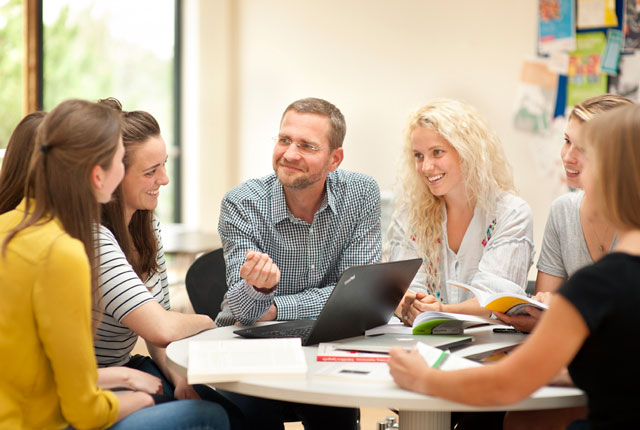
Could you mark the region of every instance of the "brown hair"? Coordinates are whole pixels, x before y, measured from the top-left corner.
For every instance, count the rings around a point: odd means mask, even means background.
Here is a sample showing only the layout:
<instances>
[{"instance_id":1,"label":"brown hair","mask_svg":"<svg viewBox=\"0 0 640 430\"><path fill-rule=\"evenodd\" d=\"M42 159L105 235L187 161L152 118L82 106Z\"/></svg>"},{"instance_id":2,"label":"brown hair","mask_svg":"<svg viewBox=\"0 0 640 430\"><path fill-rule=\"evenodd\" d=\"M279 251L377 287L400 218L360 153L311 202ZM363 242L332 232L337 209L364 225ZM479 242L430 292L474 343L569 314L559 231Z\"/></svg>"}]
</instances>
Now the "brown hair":
<instances>
[{"instance_id":1,"label":"brown hair","mask_svg":"<svg viewBox=\"0 0 640 430\"><path fill-rule=\"evenodd\" d=\"M94 189L90 181L92 169L97 165L106 170L110 168L119 143L120 133L120 122L117 114L112 110L98 104L75 99L62 102L45 116L36 134L36 148L31 159L29 171L26 180L25 195L33 199L27 199L25 214L20 223L7 234L2 246L3 253L9 242L21 231L40 222L56 218L60 221L65 231L72 237L82 241L90 264L94 308L98 309L97 273L98 269L94 228L100 221L100 212Z\"/></svg>"},{"instance_id":2,"label":"brown hair","mask_svg":"<svg viewBox=\"0 0 640 430\"><path fill-rule=\"evenodd\" d=\"M342 147L346 131L346 123L344 117L341 112L336 106L325 100L317 98L304 98L296 101L290 104L285 110L282 116L281 121L289 110L294 110L300 113L310 113L325 116L329 118L331 125L331 131L329 137L330 148L333 150Z\"/></svg>"},{"instance_id":3,"label":"brown hair","mask_svg":"<svg viewBox=\"0 0 640 430\"><path fill-rule=\"evenodd\" d=\"M615 228L621 230L640 229L640 142L638 138L640 134L640 106L632 105L617 108L605 113L600 114L585 124L584 132L588 158L594 176L593 181L595 185L595 199L602 214Z\"/></svg>"},{"instance_id":4,"label":"brown hair","mask_svg":"<svg viewBox=\"0 0 640 430\"><path fill-rule=\"evenodd\" d=\"M124 197L121 184L119 185L110 202L102 205L103 224L113 233L122 251L138 276L144 282L151 273L160 270L157 261L158 243L153 227L153 210L136 210L133 215L128 225L126 226ZM160 136L160 126L152 115L144 111L123 111L121 103L116 98L100 99L98 103L106 105L120 112L122 124L122 134L125 151L124 165L127 171L132 162L132 154L136 148L150 138Z\"/></svg>"},{"instance_id":5,"label":"brown hair","mask_svg":"<svg viewBox=\"0 0 640 430\"><path fill-rule=\"evenodd\" d=\"M633 101L627 98L617 94L604 94L587 99L580 103L575 105L570 114L569 119L575 118L584 122L588 121L597 114L602 113L623 105L633 104Z\"/></svg>"},{"instance_id":6,"label":"brown hair","mask_svg":"<svg viewBox=\"0 0 640 430\"><path fill-rule=\"evenodd\" d=\"M24 196L26 179L29 165L35 143L36 131L46 113L39 111L26 115L18 124L14 130L9 140L0 172L0 214L15 209Z\"/></svg>"}]
</instances>

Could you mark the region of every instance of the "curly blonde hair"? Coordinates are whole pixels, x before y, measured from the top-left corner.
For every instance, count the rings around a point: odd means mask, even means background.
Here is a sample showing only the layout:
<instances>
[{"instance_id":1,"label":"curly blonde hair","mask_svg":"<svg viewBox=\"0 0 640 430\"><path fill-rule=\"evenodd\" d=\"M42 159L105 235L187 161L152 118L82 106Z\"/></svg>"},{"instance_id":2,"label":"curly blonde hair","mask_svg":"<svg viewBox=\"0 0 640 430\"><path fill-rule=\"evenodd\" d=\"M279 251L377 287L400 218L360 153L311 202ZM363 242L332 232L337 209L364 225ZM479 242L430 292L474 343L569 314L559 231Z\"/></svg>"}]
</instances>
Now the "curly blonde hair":
<instances>
[{"instance_id":1,"label":"curly blonde hair","mask_svg":"<svg viewBox=\"0 0 640 430\"><path fill-rule=\"evenodd\" d=\"M434 196L429 189L422 174L418 173L412 146L412 136L415 129L419 127L429 128L437 133L450 143L460 156L460 166L464 182L465 190L471 204L487 211L494 209L496 197L500 190L515 193L513 181L512 168L507 160L499 138L474 108L459 101L448 99L436 99L419 108L410 115L406 129L401 173L402 189L395 210L406 212L408 217L407 234L411 236L407 239L416 241L419 253L427 264L427 288L433 291L438 288L440 281L438 266L444 216L445 201L443 197Z\"/></svg>"}]
</instances>

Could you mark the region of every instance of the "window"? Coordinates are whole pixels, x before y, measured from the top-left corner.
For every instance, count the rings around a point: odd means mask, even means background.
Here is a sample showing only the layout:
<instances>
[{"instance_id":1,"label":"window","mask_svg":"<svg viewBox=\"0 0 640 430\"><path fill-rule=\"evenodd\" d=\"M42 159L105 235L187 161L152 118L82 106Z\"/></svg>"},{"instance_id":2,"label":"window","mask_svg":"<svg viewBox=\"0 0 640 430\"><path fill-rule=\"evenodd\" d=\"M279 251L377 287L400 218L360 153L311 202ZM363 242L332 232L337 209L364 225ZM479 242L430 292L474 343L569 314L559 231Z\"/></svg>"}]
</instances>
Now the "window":
<instances>
[{"instance_id":1,"label":"window","mask_svg":"<svg viewBox=\"0 0 640 430\"><path fill-rule=\"evenodd\" d=\"M48 110L67 98L80 98L92 100L113 96L121 101L125 110L144 110L150 112L159 122L169 153L168 172L171 182L169 186L164 187L157 212L162 221L179 221L179 206L175 204L178 198L179 180L178 176L179 148L177 132L175 128L178 103L175 96L176 76L176 57L175 52L177 2L173 0L48 0L43 3L43 109Z\"/></svg>"},{"instance_id":2,"label":"window","mask_svg":"<svg viewBox=\"0 0 640 430\"><path fill-rule=\"evenodd\" d=\"M23 9L22 0L0 0L0 76L2 76L2 91L0 91L0 161L4 155L4 149L13 130L22 117L22 102L23 98L22 87L23 41Z\"/></svg>"}]
</instances>

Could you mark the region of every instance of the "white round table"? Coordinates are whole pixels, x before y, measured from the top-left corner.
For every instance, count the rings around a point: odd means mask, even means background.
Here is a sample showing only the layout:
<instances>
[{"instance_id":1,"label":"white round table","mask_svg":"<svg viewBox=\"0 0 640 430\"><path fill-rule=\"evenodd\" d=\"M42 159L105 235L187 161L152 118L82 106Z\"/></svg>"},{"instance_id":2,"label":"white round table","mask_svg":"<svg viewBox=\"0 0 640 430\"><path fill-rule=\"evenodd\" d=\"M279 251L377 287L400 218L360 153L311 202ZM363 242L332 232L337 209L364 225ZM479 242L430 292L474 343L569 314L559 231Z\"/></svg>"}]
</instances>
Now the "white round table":
<instances>
[{"instance_id":1,"label":"white round table","mask_svg":"<svg viewBox=\"0 0 640 430\"><path fill-rule=\"evenodd\" d=\"M560 408L586 405L586 396L580 389L565 387L543 387L521 402L508 406L484 407L475 407L412 392L402 389L392 383L356 383L349 381L320 380L311 377L315 367L322 364L316 361L316 346L304 347L309 371L306 378L277 380L264 378L249 378L238 382L213 384L218 388L242 394L292 402L344 407L379 407L399 410L401 430L433 429L446 430L450 429L450 411L461 411L531 410ZM173 342L167 347L167 356L169 364L174 370L186 377L188 358L188 343L192 340L244 339L232 333L239 327L231 326L206 331L192 337ZM481 346L491 344L498 344L510 335L495 335L489 326L465 331L468 334L477 335L472 345L457 351L455 355L466 355L464 351L476 353Z\"/></svg>"}]
</instances>

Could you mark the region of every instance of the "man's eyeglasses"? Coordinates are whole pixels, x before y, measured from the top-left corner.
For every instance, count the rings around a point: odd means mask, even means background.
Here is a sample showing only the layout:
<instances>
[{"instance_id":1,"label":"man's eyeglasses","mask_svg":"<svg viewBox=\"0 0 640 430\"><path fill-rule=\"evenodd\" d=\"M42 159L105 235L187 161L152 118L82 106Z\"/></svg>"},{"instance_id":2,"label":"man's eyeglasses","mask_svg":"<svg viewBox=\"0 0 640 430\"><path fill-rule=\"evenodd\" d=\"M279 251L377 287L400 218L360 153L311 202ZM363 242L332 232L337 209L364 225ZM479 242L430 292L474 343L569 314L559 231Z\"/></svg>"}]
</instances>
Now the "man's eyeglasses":
<instances>
[{"instance_id":1,"label":"man's eyeglasses","mask_svg":"<svg viewBox=\"0 0 640 430\"><path fill-rule=\"evenodd\" d=\"M281 137L275 137L274 140L277 146L279 146L283 148L288 147L292 144L296 146L301 153L306 154L314 154L327 148L321 148L313 144L308 143L303 141L304 142L295 142L288 138L280 136Z\"/></svg>"}]
</instances>

